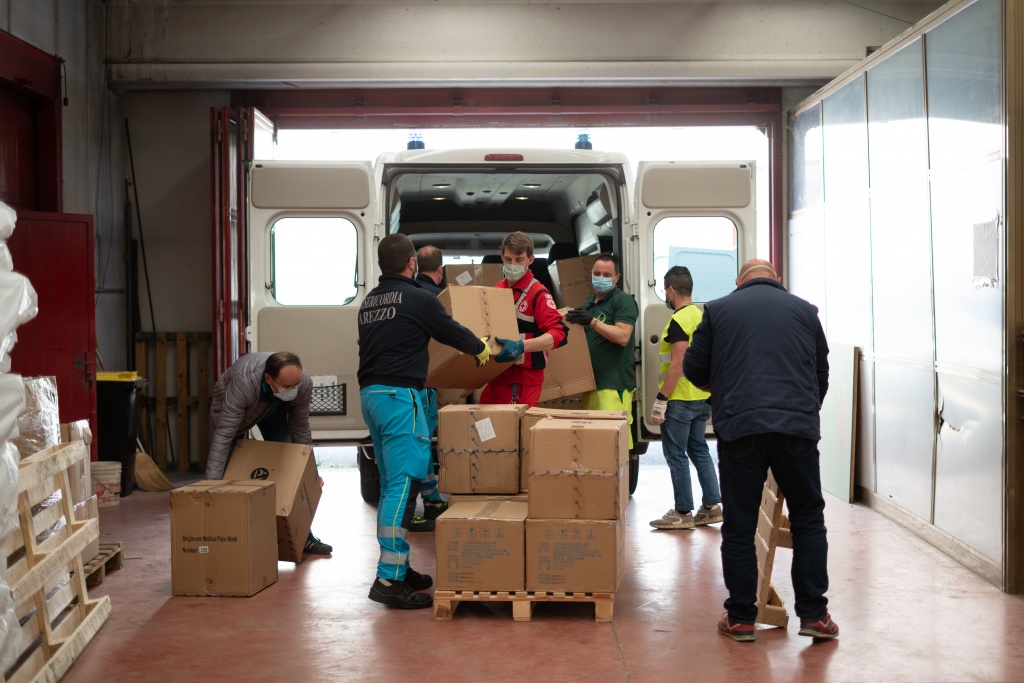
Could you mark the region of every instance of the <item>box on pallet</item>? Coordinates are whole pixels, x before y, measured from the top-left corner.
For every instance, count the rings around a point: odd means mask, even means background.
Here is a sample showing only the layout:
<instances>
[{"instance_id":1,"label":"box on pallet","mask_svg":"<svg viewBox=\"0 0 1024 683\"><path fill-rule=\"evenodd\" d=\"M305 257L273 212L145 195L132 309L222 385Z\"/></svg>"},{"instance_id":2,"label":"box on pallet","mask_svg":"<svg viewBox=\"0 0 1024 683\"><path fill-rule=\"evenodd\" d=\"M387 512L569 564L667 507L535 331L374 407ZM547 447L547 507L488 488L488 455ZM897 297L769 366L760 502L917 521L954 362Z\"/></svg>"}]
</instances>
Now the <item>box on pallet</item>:
<instances>
[{"instance_id":1,"label":"box on pallet","mask_svg":"<svg viewBox=\"0 0 1024 683\"><path fill-rule=\"evenodd\" d=\"M582 420L616 420L629 419L625 411L572 410L538 407L527 409L521 419L520 442L521 474L520 479L520 491L528 491L528 479L531 469L532 460L530 454L532 446L530 433L530 429L543 419Z\"/></svg>"},{"instance_id":2,"label":"box on pallet","mask_svg":"<svg viewBox=\"0 0 1024 683\"><path fill-rule=\"evenodd\" d=\"M251 481L205 480L171 491L171 550L172 592L176 595L211 596L251 596L278 580L276 527L275 523L276 487L273 481Z\"/></svg>"},{"instance_id":3,"label":"box on pallet","mask_svg":"<svg viewBox=\"0 0 1024 683\"><path fill-rule=\"evenodd\" d=\"M448 286L475 286L492 287L504 278L502 264L474 264L458 265L452 264L445 266L445 277Z\"/></svg>"},{"instance_id":4,"label":"box on pallet","mask_svg":"<svg viewBox=\"0 0 1024 683\"><path fill-rule=\"evenodd\" d=\"M502 346L496 342L496 338L518 339L518 324L511 290L485 287L466 286L462 287L449 287L437 297L454 319L469 329L478 337L489 336L491 353L496 355ZM429 364L425 386L435 388L451 388L474 389L483 386L506 369L509 364L499 364L493 360L478 368L475 357L461 352L432 338L428 346Z\"/></svg>"},{"instance_id":5,"label":"box on pallet","mask_svg":"<svg viewBox=\"0 0 1024 683\"><path fill-rule=\"evenodd\" d=\"M249 440L240 440L232 454L224 474L226 480L265 480L276 482L276 503L278 559L300 563L303 551L321 495L321 489L311 446L307 445Z\"/></svg>"},{"instance_id":6,"label":"box on pallet","mask_svg":"<svg viewBox=\"0 0 1024 683\"><path fill-rule=\"evenodd\" d=\"M530 518L561 519L617 519L629 503L628 458L628 423L623 419L585 421L552 419L539 421L530 431L532 467L528 479Z\"/></svg>"},{"instance_id":7,"label":"box on pallet","mask_svg":"<svg viewBox=\"0 0 1024 683\"><path fill-rule=\"evenodd\" d=\"M447 501L450 506L460 503L467 503L471 504L489 502L509 502L528 503L528 493L519 493L517 494L453 494L449 496Z\"/></svg>"},{"instance_id":8,"label":"box on pallet","mask_svg":"<svg viewBox=\"0 0 1024 683\"><path fill-rule=\"evenodd\" d=\"M524 569L524 522L527 516L527 506L522 503L492 501L488 502L460 503L451 506L436 521L437 590L502 591L522 591L525 584Z\"/></svg>"},{"instance_id":9,"label":"box on pallet","mask_svg":"<svg viewBox=\"0 0 1024 683\"><path fill-rule=\"evenodd\" d=\"M566 344L548 352L548 362L544 372L544 381L538 402L545 402L568 396L572 396L597 389L588 345L584 328L578 325L566 323L569 331ZM568 308L560 311L564 315Z\"/></svg>"},{"instance_id":10,"label":"box on pallet","mask_svg":"<svg viewBox=\"0 0 1024 683\"><path fill-rule=\"evenodd\" d=\"M446 406L438 411L438 424L439 490L444 493L481 493L516 494L519 490L519 453L520 417L528 409L527 405L516 404L512 405L458 405Z\"/></svg>"},{"instance_id":11,"label":"box on pallet","mask_svg":"<svg viewBox=\"0 0 1024 683\"><path fill-rule=\"evenodd\" d=\"M582 403L582 394L573 395L557 398L551 400L538 402L536 407L540 408L562 410L583 410Z\"/></svg>"},{"instance_id":12,"label":"box on pallet","mask_svg":"<svg viewBox=\"0 0 1024 683\"><path fill-rule=\"evenodd\" d=\"M549 266L549 274L553 284L552 293L558 306L563 307L576 308L582 306L589 295L594 293L592 282L592 273L593 265L597 259L597 255L588 255L566 259L560 259Z\"/></svg>"},{"instance_id":13,"label":"box on pallet","mask_svg":"<svg viewBox=\"0 0 1024 683\"><path fill-rule=\"evenodd\" d=\"M549 520L526 519L526 591L603 592L611 593L616 591L624 573L625 520Z\"/></svg>"}]
</instances>

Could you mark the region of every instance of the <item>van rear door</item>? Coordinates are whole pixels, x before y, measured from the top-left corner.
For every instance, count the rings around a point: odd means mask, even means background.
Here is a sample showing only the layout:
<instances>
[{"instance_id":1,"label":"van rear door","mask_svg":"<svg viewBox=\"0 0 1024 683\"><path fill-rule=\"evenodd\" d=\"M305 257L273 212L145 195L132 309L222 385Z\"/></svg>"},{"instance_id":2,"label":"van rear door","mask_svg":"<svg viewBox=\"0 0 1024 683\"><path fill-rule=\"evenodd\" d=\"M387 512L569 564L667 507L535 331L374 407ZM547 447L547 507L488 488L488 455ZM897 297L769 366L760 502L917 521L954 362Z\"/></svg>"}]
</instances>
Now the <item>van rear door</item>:
<instances>
[{"instance_id":1,"label":"van rear door","mask_svg":"<svg viewBox=\"0 0 1024 683\"><path fill-rule=\"evenodd\" d=\"M642 278L638 288L641 365L640 373L643 425L650 435L660 434L659 426L649 423L650 408L657 395L661 361L659 351L660 337L671 314L665 303L663 281L666 270L677 265L688 267L694 282L693 301L699 305L727 294L734 289L739 264L756 256L755 171L753 162L641 162L638 167L635 195L638 239L635 260Z\"/></svg>"},{"instance_id":2,"label":"van rear door","mask_svg":"<svg viewBox=\"0 0 1024 683\"><path fill-rule=\"evenodd\" d=\"M357 374L358 365L357 318L359 305L372 283L366 282L374 262L374 199L372 166L366 162L338 163L252 162L249 175L249 290L250 322L246 335L253 351L294 351L315 381L310 423L316 439L359 440L367 436L359 402Z\"/></svg>"}]
</instances>

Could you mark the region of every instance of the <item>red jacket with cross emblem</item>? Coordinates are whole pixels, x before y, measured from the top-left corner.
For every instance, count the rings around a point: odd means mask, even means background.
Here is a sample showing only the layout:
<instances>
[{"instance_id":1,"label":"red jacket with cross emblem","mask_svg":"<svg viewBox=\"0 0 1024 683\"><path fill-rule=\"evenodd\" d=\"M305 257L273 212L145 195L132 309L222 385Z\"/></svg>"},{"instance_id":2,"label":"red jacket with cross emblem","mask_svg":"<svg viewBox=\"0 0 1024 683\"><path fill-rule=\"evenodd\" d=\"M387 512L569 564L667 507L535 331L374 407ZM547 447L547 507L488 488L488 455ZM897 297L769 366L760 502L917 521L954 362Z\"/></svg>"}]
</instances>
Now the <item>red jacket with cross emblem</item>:
<instances>
[{"instance_id":1,"label":"red jacket with cross emblem","mask_svg":"<svg viewBox=\"0 0 1024 683\"><path fill-rule=\"evenodd\" d=\"M550 333L554 341L554 349L562 346L567 342L568 329L558 311L551 293L528 270L522 279L510 286L507 279L502 280L494 287L511 289L516 306L516 312L520 338L524 340L538 337L546 333ZM547 352L523 353L519 359L492 382L500 384L513 384L536 385L542 384L544 380L543 370L547 362Z\"/></svg>"}]
</instances>

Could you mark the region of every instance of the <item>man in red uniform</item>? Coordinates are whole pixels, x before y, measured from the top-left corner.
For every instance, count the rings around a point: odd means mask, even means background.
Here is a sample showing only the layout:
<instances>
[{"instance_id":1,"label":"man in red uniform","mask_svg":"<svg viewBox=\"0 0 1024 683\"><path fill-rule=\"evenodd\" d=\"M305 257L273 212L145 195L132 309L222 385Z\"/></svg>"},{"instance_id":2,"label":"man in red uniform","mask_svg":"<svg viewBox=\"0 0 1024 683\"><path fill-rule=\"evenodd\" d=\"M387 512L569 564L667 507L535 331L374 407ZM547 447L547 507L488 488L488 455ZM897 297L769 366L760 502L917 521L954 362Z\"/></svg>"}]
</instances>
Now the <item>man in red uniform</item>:
<instances>
[{"instance_id":1,"label":"man in red uniform","mask_svg":"<svg viewBox=\"0 0 1024 683\"><path fill-rule=\"evenodd\" d=\"M549 291L534 278L528 267L534 261L534 243L528 234L518 231L505 236L501 246L504 278L495 287L511 289L516 306L519 334L519 340L496 339L503 347L496 360L504 363L515 362L484 388L480 397L480 404L507 404L514 403L536 405L541 394L548 351L566 344L568 330Z\"/></svg>"}]
</instances>

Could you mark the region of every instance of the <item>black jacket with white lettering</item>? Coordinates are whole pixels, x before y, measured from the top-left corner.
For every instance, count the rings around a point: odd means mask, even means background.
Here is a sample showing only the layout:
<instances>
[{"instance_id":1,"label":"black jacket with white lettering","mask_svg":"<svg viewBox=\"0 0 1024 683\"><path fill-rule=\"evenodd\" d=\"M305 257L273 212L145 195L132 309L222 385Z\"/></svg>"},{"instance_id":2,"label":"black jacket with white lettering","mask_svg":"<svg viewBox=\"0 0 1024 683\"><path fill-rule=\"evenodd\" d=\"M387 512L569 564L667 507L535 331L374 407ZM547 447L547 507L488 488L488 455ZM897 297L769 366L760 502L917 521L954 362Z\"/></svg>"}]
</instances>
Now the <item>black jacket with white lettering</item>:
<instances>
[{"instance_id":1,"label":"black jacket with white lettering","mask_svg":"<svg viewBox=\"0 0 1024 683\"><path fill-rule=\"evenodd\" d=\"M358 321L359 355L358 381L361 388L377 384L382 385L423 389L429 363L428 344L431 337L464 353L475 355L483 351L483 342L470 330L455 321L445 309L437 297L412 280L400 275L384 275L379 278L379 285L369 293L360 306Z\"/></svg>"}]
</instances>

